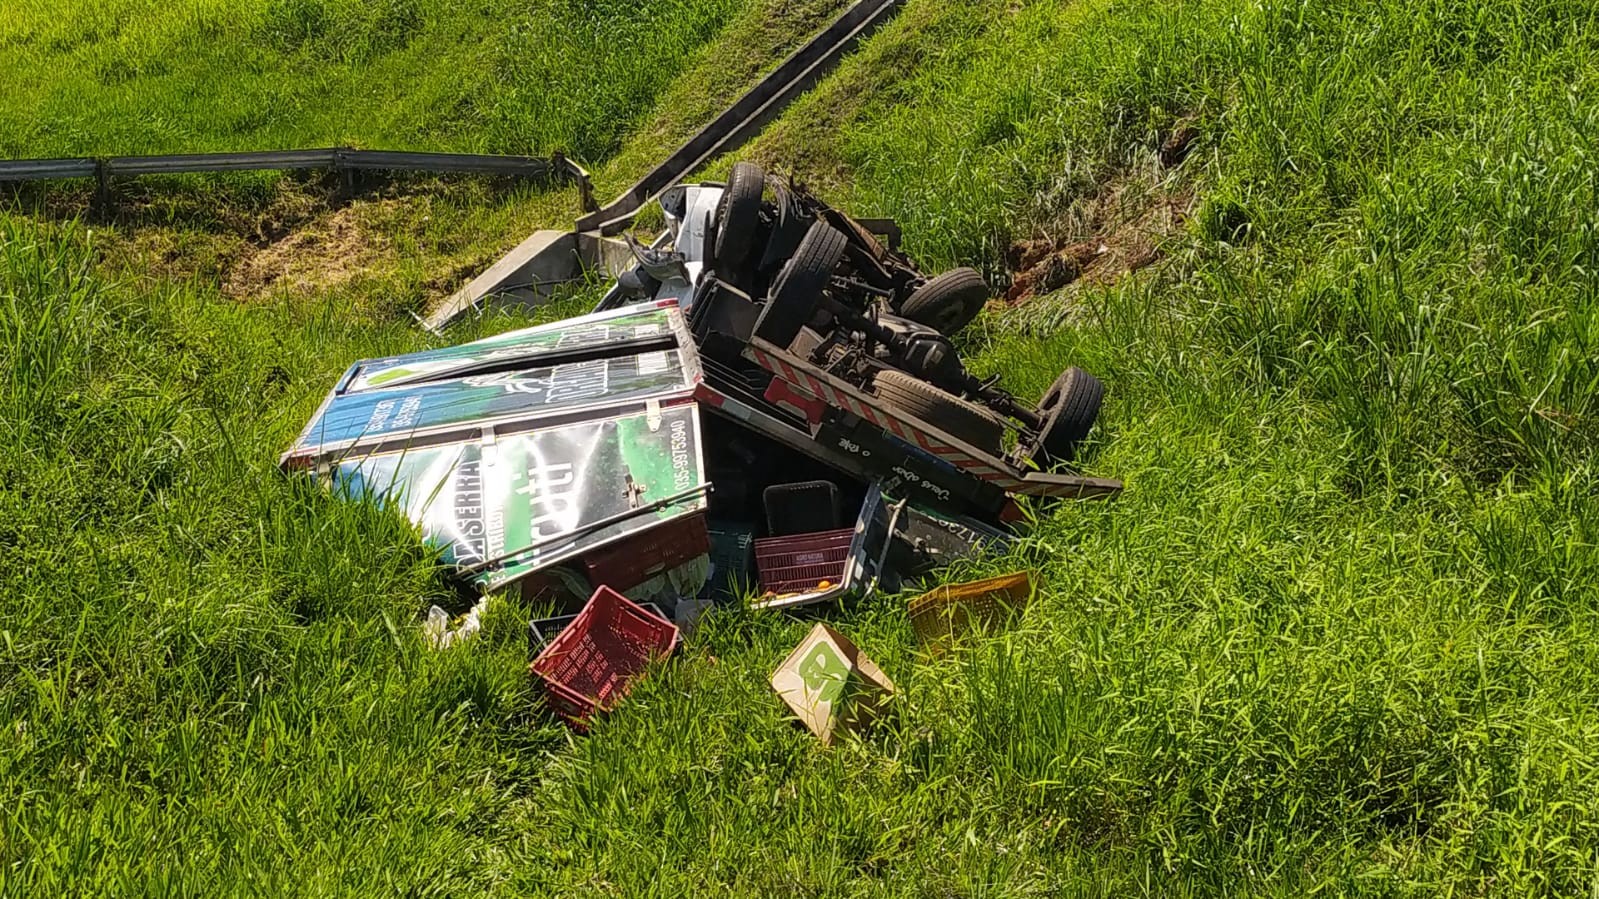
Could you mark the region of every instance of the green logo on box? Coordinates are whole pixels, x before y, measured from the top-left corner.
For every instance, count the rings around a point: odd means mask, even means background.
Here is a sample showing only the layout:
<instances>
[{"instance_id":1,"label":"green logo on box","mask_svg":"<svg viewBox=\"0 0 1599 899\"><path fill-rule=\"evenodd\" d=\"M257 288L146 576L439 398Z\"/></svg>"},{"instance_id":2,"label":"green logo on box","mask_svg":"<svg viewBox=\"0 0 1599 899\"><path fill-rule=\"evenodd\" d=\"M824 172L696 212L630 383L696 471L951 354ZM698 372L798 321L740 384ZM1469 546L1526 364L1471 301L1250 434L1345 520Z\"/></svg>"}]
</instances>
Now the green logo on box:
<instances>
[{"instance_id":1,"label":"green logo on box","mask_svg":"<svg viewBox=\"0 0 1599 899\"><path fill-rule=\"evenodd\" d=\"M799 675L808 689L817 695L818 701L832 703L842 695L849 675L849 667L832 646L825 642L819 642L809 651L799 667Z\"/></svg>"}]
</instances>

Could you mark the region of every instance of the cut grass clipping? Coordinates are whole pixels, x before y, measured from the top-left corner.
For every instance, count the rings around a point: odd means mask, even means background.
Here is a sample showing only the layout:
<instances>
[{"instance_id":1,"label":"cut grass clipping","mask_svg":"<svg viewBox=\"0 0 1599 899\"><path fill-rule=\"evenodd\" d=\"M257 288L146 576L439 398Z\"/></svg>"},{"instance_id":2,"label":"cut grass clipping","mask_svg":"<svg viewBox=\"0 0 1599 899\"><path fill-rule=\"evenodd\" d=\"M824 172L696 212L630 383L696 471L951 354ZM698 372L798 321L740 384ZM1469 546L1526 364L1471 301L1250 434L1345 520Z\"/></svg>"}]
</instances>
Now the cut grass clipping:
<instances>
[{"instance_id":1,"label":"cut grass clipping","mask_svg":"<svg viewBox=\"0 0 1599 899\"><path fill-rule=\"evenodd\" d=\"M1042 587L1017 629L935 662L920 661L900 597L879 597L831 618L899 687L896 715L867 738L823 749L788 720L765 679L808 626L776 614L713 614L684 653L581 740L548 723L526 681L525 611L493 602L480 641L445 653L422 648L419 615L448 595L428 554L397 515L331 499L271 463L349 359L422 345L407 322L316 302L239 307L205 284L113 280L96 266L91 236L13 216L0 225L0 796L0 892L17 895L252 892L528 895L1591 895L1599 850L1599 682L1594 444L1599 351L1599 208L1593 164L1599 31L1592 5L1569 0L1079 3L911 1L898 20L764 138L759 152L810 166L861 215L895 214L923 262L999 266L1014 238L1086 239L1099 193L1117 182L1196 192L1198 209L1143 272L981 317L967 341L975 363L1034 395L1069 363L1105 379L1109 402L1084 464L1129 482L1120 500L1047 512L1015 556L949 573L950 580L1031 567ZM1159 150L1178 126L1200 132L1187 161L1165 168ZM836 91L866 79L886 91L849 104ZM805 118L835 126L809 144ZM6 49L22 46L7 6ZM417 85L439 75L418 56Z\"/></svg>"}]
</instances>

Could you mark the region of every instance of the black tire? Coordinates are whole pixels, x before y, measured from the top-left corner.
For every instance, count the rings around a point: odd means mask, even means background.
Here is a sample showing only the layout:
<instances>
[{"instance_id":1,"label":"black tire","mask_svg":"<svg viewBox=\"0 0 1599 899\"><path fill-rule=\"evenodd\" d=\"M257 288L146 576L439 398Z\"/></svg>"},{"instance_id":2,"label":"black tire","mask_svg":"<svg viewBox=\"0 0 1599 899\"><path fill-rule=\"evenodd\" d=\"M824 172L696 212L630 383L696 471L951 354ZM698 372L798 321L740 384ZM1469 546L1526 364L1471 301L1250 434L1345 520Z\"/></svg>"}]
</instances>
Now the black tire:
<instances>
[{"instance_id":1,"label":"black tire","mask_svg":"<svg viewBox=\"0 0 1599 899\"><path fill-rule=\"evenodd\" d=\"M1035 445L1033 460L1044 467L1054 463L1069 463L1075 459L1078 447L1088 436L1101 410L1104 393L1104 386L1096 377L1079 368L1073 367L1062 373L1040 402L1039 412L1045 421Z\"/></svg>"},{"instance_id":2,"label":"black tire","mask_svg":"<svg viewBox=\"0 0 1599 899\"><path fill-rule=\"evenodd\" d=\"M886 405L917 417L933 426L997 456L1002 454L1002 440L1006 424L1000 419L983 409L903 372L883 369L874 376L871 387L873 394Z\"/></svg>"},{"instance_id":3,"label":"black tire","mask_svg":"<svg viewBox=\"0 0 1599 899\"><path fill-rule=\"evenodd\" d=\"M778 347L787 347L811 319L822 291L827 285L844 254L846 243L845 236L824 222L814 222L793 255L773 281L768 296L754 329L754 334Z\"/></svg>"},{"instance_id":4,"label":"black tire","mask_svg":"<svg viewBox=\"0 0 1599 899\"><path fill-rule=\"evenodd\" d=\"M731 271L743 265L755 246L760 221L759 216L765 184L765 173L759 166L745 161L734 165L728 182L719 201L716 213L716 235L712 254L715 266L720 270Z\"/></svg>"},{"instance_id":5,"label":"black tire","mask_svg":"<svg viewBox=\"0 0 1599 899\"><path fill-rule=\"evenodd\" d=\"M915 291L905 300L898 312L901 316L933 328L946 336L952 336L974 320L991 296L989 286L979 273L969 268L959 268L937 276Z\"/></svg>"}]
</instances>

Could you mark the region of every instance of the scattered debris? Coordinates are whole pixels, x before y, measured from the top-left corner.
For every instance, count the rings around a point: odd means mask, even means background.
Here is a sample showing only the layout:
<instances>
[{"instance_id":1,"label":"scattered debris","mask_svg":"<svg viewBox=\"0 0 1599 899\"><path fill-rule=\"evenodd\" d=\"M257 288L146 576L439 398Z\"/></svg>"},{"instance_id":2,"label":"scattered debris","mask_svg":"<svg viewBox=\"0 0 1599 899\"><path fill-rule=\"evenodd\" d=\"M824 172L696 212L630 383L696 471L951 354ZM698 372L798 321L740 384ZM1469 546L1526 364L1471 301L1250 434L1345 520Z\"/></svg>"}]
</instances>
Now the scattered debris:
<instances>
[{"instance_id":1,"label":"scattered debris","mask_svg":"<svg viewBox=\"0 0 1599 899\"><path fill-rule=\"evenodd\" d=\"M843 582L855 533L853 527L781 537L773 537L756 541L756 562L761 584L770 596L811 591L825 591Z\"/></svg>"},{"instance_id":2,"label":"scattered debris","mask_svg":"<svg viewBox=\"0 0 1599 899\"><path fill-rule=\"evenodd\" d=\"M911 600L907 608L914 631L922 645L936 655L945 652L958 638L975 631L986 631L1021 613L1032 595L1032 580L1026 572L1020 572L962 584L939 586Z\"/></svg>"},{"instance_id":3,"label":"scattered debris","mask_svg":"<svg viewBox=\"0 0 1599 899\"><path fill-rule=\"evenodd\" d=\"M606 551L635 537L647 540L646 549L673 562L695 556L669 546L668 538L685 533L701 538L695 553L703 555L703 522L683 521L704 513L708 491L699 408L691 399L696 371L692 344L677 309L633 307L515 332L466 345L358 363L349 369L281 462L287 468L309 470L347 496L397 503L471 584L489 591L565 561L587 561L630 588L661 572L661 559L639 555L637 567ZM691 572L678 574L678 585L697 593Z\"/></svg>"},{"instance_id":4,"label":"scattered debris","mask_svg":"<svg viewBox=\"0 0 1599 899\"><path fill-rule=\"evenodd\" d=\"M576 613L529 621L530 658L536 657L547 645L578 617ZM640 602L639 606L659 618L664 619L668 617L656 604L649 602Z\"/></svg>"},{"instance_id":5,"label":"scattered debris","mask_svg":"<svg viewBox=\"0 0 1599 899\"><path fill-rule=\"evenodd\" d=\"M897 516L886 503L879 483L873 482L867 489L851 527L755 540L754 559L760 596L751 604L756 608L778 609L814 605L853 595L867 594L879 588L894 591L902 584L900 574L886 565L893 545L900 539Z\"/></svg>"},{"instance_id":6,"label":"scattered debris","mask_svg":"<svg viewBox=\"0 0 1599 899\"><path fill-rule=\"evenodd\" d=\"M754 569L755 526L717 520L711 523L709 532L712 573L701 596L722 601L732 601L747 594L751 588Z\"/></svg>"},{"instance_id":7,"label":"scattered debris","mask_svg":"<svg viewBox=\"0 0 1599 899\"><path fill-rule=\"evenodd\" d=\"M547 644L530 665L530 672L542 686L549 707L579 730L586 730L596 714L610 711L629 692L633 684L651 662L669 656L677 645L679 631L670 621L634 603L610 588L600 587L578 615Z\"/></svg>"},{"instance_id":8,"label":"scattered debris","mask_svg":"<svg viewBox=\"0 0 1599 899\"><path fill-rule=\"evenodd\" d=\"M824 624L818 623L771 677L772 686L798 719L826 745L830 745L839 732L861 732L883 712L887 699L895 693L895 687L885 674L846 637Z\"/></svg>"},{"instance_id":9,"label":"scattered debris","mask_svg":"<svg viewBox=\"0 0 1599 899\"><path fill-rule=\"evenodd\" d=\"M594 587L607 586L643 598L671 595L695 595L709 580L709 537L704 515L693 515L662 524L640 534L636 538L587 555L583 561L590 582Z\"/></svg>"},{"instance_id":10,"label":"scattered debris","mask_svg":"<svg viewBox=\"0 0 1599 899\"><path fill-rule=\"evenodd\" d=\"M698 599L684 599L676 603L673 619L682 634L691 635L697 627L700 620L715 604L714 600Z\"/></svg>"},{"instance_id":11,"label":"scattered debris","mask_svg":"<svg viewBox=\"0 0 1599 899\"><path fill-rule=\"evenodd\" d=\"M971 269L927 277L899 249L894 223L853 220L795 186L742 163L728 185L680 185L661 198L668 228L650 247L632 241L634 260L592 314L456 346L356 363L345 373L281 461L354 498L392 504L408 514L464 582L484 592L515 585L523 597L577 613L532 622L533 672L554 710L579 728L618 701L652 658L664 656L715 604L753 595L756 608L786 609L899 590L945 564L1008 541L1008 524L1024 518L1016 500L1113 496L1121 484L1050 468L1071 461L1097 418L1104 387L1080 368L1068 368L1035 407L968 373L950 339L990 300L987 284ZM868 721L893 685L849 640L820 624L772 682L821 739ZM950 634L988 616L1000 584L916 607ZM436 647L468 639L479 627L476 608L453 632L442 610L431 610L424 630ZM1019 250L1018 261L1085 267L1071 252L1035 245ZM941 610L958 599L974 606L958 621Z\"/></svg>"},{"instance_id":12,"label":"scattered debris","mask_svg":"<svg viewBox=\"0 0 1599 899\"><path fill-rule=\"evenodd\" d=\"M448 613L442 608L436 605L430 607L423 626L424 635L430 646L435 649L445 649L452 645L464 643L477 635L481 629L481 616L487 604L489 597L485 596L478 600L466 614L462 616L458 624L452 629Z\"/></svg>"}]
</instances>

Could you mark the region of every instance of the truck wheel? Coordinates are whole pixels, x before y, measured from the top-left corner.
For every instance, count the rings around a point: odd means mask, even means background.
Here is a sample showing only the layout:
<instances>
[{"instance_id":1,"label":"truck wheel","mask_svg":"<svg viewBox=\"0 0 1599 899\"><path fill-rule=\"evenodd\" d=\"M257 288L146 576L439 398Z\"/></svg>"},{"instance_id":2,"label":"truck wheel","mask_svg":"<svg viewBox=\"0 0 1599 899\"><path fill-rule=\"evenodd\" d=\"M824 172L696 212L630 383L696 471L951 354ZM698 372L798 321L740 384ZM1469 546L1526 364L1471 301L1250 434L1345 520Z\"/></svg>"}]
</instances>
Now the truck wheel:
<instances>
[{"instance_id":1,"label":"truck wheel","mask_svg":"<svg viewBox=\"0 0 1599 899\"><path fill-rule=\"evenodd\" d=\"M915 291L904 301L898 313L904 317L933 328L946 336L954 335L972 321L980 312L990 297L989 287L980 274L969 268L960 268L937 276Z\"/></svg>"},{"instance_id":2,"label":"truck wheel","mask_svg":"<svg viewBox=\"0 0 1599 899\"><path fill-rule=\"evenodd\" d=\"M908 374L894 370L881 370L875 376L871 385L872 393L886 405L917 417L942 430L996 456L1002 453L1001 443L1005 427L1002 421L987 411Z\"/></svg>"},{"instance_id":3,"label":"truck wheel","mask_svg":"<svg viewBox=\"0 0 1599 899\"><path fill-rule=\"evenodd\" d=\"M1038 412L1045 420L1032 457L1042 468L1054 463L1070 462L1075 458L1078 447L1088 435L1100 412L1104 393L1103 383L1081 368L1073 367L1062 373L1040 403Z\"/></svg>"},{"instance_id":4,"label":"truck wheel","mask_svg":"<svg viewBox=\"0 0 1599 899\"><path fill-rule=\"evenodd\" d=\"M812 316L821 293L827 285L844 253L846 243L844 235L824 222L814 222L793 255L773 281L766 301L754 329L754 334L776 346L786 348Z\"/></svg>"},{"instance_id":5,"label":"truck wheel","mask_svg":"<svg viewBox=\"0 0 1599 899\"><path fill-rule=\"evenodd\" d=\"M754 247L765 183L765 173L759 166L745 161L734 165L731 175L719 201L716 213L717 230L713 251L715 267L724 271L731 271L742 265Z\"/></svg>"}]
</instances>

